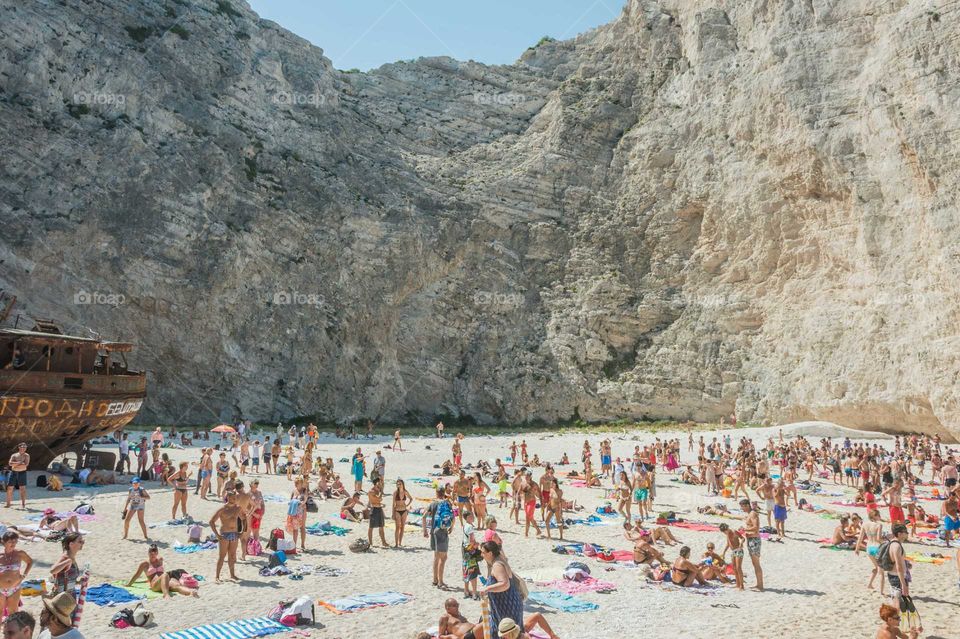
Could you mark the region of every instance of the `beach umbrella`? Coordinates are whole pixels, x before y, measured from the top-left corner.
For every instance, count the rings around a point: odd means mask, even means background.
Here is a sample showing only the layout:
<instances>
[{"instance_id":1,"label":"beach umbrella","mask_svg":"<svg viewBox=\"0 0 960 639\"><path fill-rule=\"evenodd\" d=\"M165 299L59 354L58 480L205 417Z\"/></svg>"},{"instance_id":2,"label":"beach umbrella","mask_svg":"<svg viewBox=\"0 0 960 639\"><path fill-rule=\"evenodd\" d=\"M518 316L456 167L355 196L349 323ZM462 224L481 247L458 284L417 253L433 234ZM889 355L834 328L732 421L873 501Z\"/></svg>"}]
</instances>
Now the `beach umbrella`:
<instances>
[{"instance_id":1,"label":"beach umbrella","mask_svg":"<svg viewBox=\"0 0 960 639\"><path fill-rule=\"evenodd\" d=\"M236 432L233 427L225 424L221 424L213 428L211 432L218 433L232 433Z\"/></svg>"}]
</instances>

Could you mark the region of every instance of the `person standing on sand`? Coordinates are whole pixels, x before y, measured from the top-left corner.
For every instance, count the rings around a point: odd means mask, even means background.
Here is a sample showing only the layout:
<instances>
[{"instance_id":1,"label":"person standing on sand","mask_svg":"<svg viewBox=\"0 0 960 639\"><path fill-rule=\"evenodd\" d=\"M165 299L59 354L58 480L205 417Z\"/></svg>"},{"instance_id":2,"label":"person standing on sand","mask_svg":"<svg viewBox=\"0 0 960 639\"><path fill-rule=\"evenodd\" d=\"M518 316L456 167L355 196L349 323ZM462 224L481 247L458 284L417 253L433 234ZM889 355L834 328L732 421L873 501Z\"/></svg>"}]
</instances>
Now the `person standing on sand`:
<instances>
[{"instance_id":1,"label":"person standing on sand","mask_svg":"<svg viewBox=\"0 0 960 639\"><path fill-rule=\"evenodd\" d=\"M861 547L865 544L868 555L873 565L871 576L867 588L872 589L876 577L880 574L880 594L884 597L884 581L882 572L877 561L877 554L883 538L883 525L880 519L880 513L878 509L868 509L868 521L864 523L854 546L855 556L859 556Z\"/></svg>"},{"instance_id":2,"label":"person standing on sand","mask_svg":"<svg viewBox=\"0 0 960 639\"><path fill-rule=\"evenodd\" d=\"M277 467L278 461L282 453L282 448L279 436L273 443L271 447L271 458L268 464L267 473L277 474L278 472ZM272 465L272 472L271 469L271 463Z\"/></svg>"},{"instance_id":3,"label":"person standing on sand","mask_svg":"<svg viewBox=\"0 0 960 639\"><path fill-rule=\"evenodd\" d=\"M774 492L774 518L779 542L785 537L785 522L787 518L787 512L786 501L787 497L785 488L782 477L777 482Z\"/></svg>"},{"instance_id":4,"label":"person standing on sand","mask_svg":"<svg viewBox=\"0 0 960 639\"><path fill-rule=\"evenodd\" d=\"M397 429L394 434L394 441L393 450L398 452L398 450L402 451L401 438L401 433L400 429Z\"/></svg>"},{"instance_id":5,"label":"person standing on sand","mask_svg":"<svg viewBox=\"0 0 960 639\"><path fill-rule=\"evenodd\" d=\"M431 503L422 519L422 531L425 538L429 536L430 542L430 547L434 552L432 572L433 585L445 589L446 585L443 580L443 574L449 546L449 534L453 525L453 514L452 507L446 497L446 490L442 487L438 487L436 491L436 499Z\"/></svg>"},{"instance_id":6,"label":"person standing on sand","mask_svg":"<svg viewBox=\"0 0 960 639\"><path fill-rule=\"evenodd\" d=\"M11 470L9 482L7 488L7 499L5 507L10 508L12 504L14 490L18 488L22 508L26 508L27 486L27 471L30 461L30 456L27 452L27 447L26 443L19 443L17 452L11 455L9 462Z\"/></svg>"},{"instance_id":7,"label":"person standing on sand","mask_svg":"<svg viewBox=\"0 0 960 639\"><path fill-rule=\"evenodd\" d=\"M124 468L126 468L126 472L130 472L130 462L129 455L130 451L129 434L125 432L120 436L118 444L119 459L117 468L122 476L124 473Z\"/></svg>"},{"instance_id":8,"label":"person standing on sand","mask_svg":"<svg viewBox=\"0 0 960 639\"><path fill-rule=\"evenodd\" d=\"M362 485L365 474L365 463L363 455L360 448L356 448L356 453L352 456L351 465L351 474L353 475L355 486L355 492L362 492Z\"/></svg>"},{"instance_id":9,"label":"person standing on sand","mask_svg":"<svg viewBox=\"0 0 960 639\"><path fill-rule=\"evenodd\" d=\"M443 438L444 425L442 421L439 421L436 426L437 438Z\"/></svg>"},{"instance_id":10,"label":"person standing on sand","mask_svg":"<svg viewBox=\"0 0 960 639\"><path fill-rule=\"evenodd\" d=\"M744 590L744 577L742 567L744 555L744 551L742 547L739 534L733 530L725 523L721 523L719 529L726 537L726 545L720 556L725 560L727 549L730 549L732 554L732 561L737 589Z\"/></svg>"},{"instance_id":11,"label":"person standing on sand","mask_svg":"<svg viewBox=\"0 0 960 639\"><path fill-rule=\"evenodd\" d=\"M774 497L775 486L774 486L772 478L768 477L756 489L757 495L764 501L766 514L768 523L768 527L772 527L773 523L772 519L775 504Z\"/></svg>"},{"instance_id":12,"label":"person standing on sand","mask_svg":"<svg viewBox=\"0 0 960 639\"><path fill-rule=\"evenodd\" d=\"M216 583L222 583L221 576L223 565L226 559L231 580L237 581L235 570L237 547L240 534L238 530L238 523L242 513L236 502L236 493L231 491L226 494L226 503L218 510L214 514L209 521L212 532L218 538L219 546L219 553L216 568Z\"/></svg>"},{"instance_id":13,"label":"person standing on sand","mask_svg":"<svg viewBox=\"0 0 960 639\"><path fill-rule=\"evenodd\" d=\"M525 537L529 536L530 525L532 525L538 538L542 538L543 535L535 519L537 499L539 495L537 484L533 481L531 471L528 470L525 475L522 490L525 518Z\"/></svg>"},{"instance_id":14,"label":"person standing on sand","mask_svg":"<svg viewBox=\"0 0 960 639\"><path fill-rule=\"evenodd\" d=\"M139 477L133 477L131 484L123 509L124 514L123 526L124 530L123 539L127 539L129 530L130 523L135 515L138 517L138 521L145 539L149 540L146 526L144 518L145 510L145 502L150 499L150 495L142 488Z\"/></svg>"},{"instance_id":15,"label":"person standing on sand","mask_svg":"<svg viewBox=\"0 0 960 639\"><path fill-rule=\"evenodd\" d=\"M894 524L905 522L905 517L902 505L902 494L903 482L897 477L891 486L881 494L886 499L891 523Z\"/></svg>"},{"instance_id":16,"label":"person standing on sand","mask_svg":"<svg viewBox=\"0 0 960 639\"><path fill-rule=\"evenodd\" d=\"M746 515L744 527L744 536L746 540L747 549L754 569L757 582L753 589L760 592L764 591L763 580L763 574L760 562L761 548L761 540L759 532L759 515L752 507L751 502L746 499L742 499L739 503L742 510Z\"/></svg>"},{"instance_id":17,"label":"person standing on sand","mask_svg":"<svg viewBox=\"0 0 960 639\"><path fill-rule=\"evenodd\" d=\"M396 486L393 496L392 516L395 523L395 542L394 547L399 548L402 544L408 516L408 512L413 500L412 496L406 490L404 481L401 479L396 480Z\"/></svg>"},{"instance_id":18,"label":"person standing on sand","mask_svg":"<svg viewBox=\"0 0 960 639\"><path fill-rule=\"evenodd\" d=\"M173 503L171 513L171 519L176 519L176 513L178 505L180 506L183 518L187 518L187 510L188 488L189 475L188 471L189 463L185 461L179 464L179 469L168 477L167 482L173 489Z\"/></svg>"},{"instance_id":19,"label":"person standing on sand","mask_svg":"<svg viewBox=\"0 0 960 639\"><path fill-rule=\"evenodd\" d=\"M383 478L377 477L374 481L373 485L367 496L370 513L368 532L368 543L372 548L373 540L373 533L374 529L378 529L383 548L390 548L386 541L384 531L385 521L383 497Z\"/></svg>"},{"instance_id":20,"label":"person standing on sand","mask_svg":"<svg viewBox=\"0 0 960 639\"><path fill-rule=\"evenodd\" d=\"M249 493L245 491L243 481L236 481L233 490L236 494L236 501L241 513L238 523L238 531L240 535L238 542L241 554L241 559L245 561L247 557L247 544L250 537L250 521L254 508L252 499Z\"/></svg>"}]
</instances>

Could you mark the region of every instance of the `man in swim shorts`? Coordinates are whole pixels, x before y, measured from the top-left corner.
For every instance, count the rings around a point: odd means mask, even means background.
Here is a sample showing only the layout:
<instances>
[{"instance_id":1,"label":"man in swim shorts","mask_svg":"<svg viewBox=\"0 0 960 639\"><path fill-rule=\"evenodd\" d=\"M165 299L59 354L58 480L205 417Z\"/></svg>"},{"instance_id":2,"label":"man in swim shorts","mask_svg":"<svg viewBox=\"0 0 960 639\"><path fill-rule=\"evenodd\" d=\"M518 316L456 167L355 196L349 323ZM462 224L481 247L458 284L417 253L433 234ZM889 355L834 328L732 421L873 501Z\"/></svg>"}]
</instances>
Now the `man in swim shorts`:
<instances>
[{"instance_id":1,"label":"man in swim shorts","mask_svg":"<svg viewBox=\"0 0 960 639\"><path fill-rule=\"evenodd\" d=\"M746 515L744 527L744 536L746 540L747 549L754 568L757 582L754 590L763 592L763 575L760 563L761 545L761 540L759 532L759 515L753 508L751 503L748 499L744 499L739 502L741 509Z\"/></svg>"},{"instance_id":2,"label":"man in swim shorts","mask_svg":"<svg viewBox=\"0 0 960 639\"><path fill-rule=\"evenodd\" d=\"M782 540L785 535L785 522L787 518L787 511L786 502L787 496L785 486L782 478L777 481L774 491L774 503L773 512L777 530L778 540Z\"/></svg>"}]
</instances>

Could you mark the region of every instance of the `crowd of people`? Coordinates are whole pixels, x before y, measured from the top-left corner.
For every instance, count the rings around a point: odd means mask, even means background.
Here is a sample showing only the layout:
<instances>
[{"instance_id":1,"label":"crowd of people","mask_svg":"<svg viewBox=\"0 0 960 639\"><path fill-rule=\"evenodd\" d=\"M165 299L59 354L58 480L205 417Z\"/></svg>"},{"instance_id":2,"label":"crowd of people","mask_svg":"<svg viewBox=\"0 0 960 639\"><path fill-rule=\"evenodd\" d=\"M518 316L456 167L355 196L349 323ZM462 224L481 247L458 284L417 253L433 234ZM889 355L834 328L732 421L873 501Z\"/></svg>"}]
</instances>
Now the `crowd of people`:
<instances>
[{"instance_id":1,"label":"crowd of people","mask_svg":"<svg viewBox=\"0 0 960 639\"><path fill-rule=\"evenodd\" d=\"M787 511L808 506L797 492L822 479L857 490L856 502L867 510L865 522L858 513L840 516L830 544L866 553L870 561L869 589L877 582L886 601L877 637L918 636L920 615L909 615L905 636L888 611L914 610L911 565L903 544L916 538L917 526L938 526L948 548L959 528L957 458L934 436L895 437L892 448L824 438L814 445L802 437L755 440L749 437L687 437L687 454L697 462L682 464L682 442L679 438L653 441L617 457L609 438L597 444L598 466L589 440L584 442L578 466L565 453L554 463L540 459L523 440L509 444L502 459L464 463L465 438L457 433L435 479L435 497L426 508L417 509L402 477L387 482L385 450L403 451L401 433L368 458L359 446L348 462L352 491L345 488L332 458L316 454L319 432L312 425L301 432L281 430L262 438L238 429L224 438L224 446L201 446L195 474L186 461L166 472L160 429L131 447L126 432L120 436L118 474L132 473L123 509L122 539L127 539L134 519L144 539L150 539L144 516L152 495L143 485L152 480L173 492L172 518L190 521L190 482L198 499L219 504L208 523L218 547L214 578L237 580L236 565L259 543L266 504L258 485L260 474L285 476L291 482L285 528L295 546L307 550L306 513L316 510L316 501L339 500L342 518L367 523L367 542L391 548L384 530L388 516L395 522L391 547L403 547L407 521L414 513L432 552L432 584L440 590L448 589L446 564L452 543L459 547L463 598L484 600L488 617L473 623L462 616L457 599L447 599L440 621L440 638L523 637L534 628L556 638L546 617L524 613L525 583L513 573L502 536L498 532L497 514L522 527L525 538L564 540L567 514L583 507L565 496L563 485L572 480L606 492L600 510L623 519L623 536L633 546L633 562L647 567L643 576L691 589L713 582L741 590L747 588L744 559L753 576L753 589L763 592L762 538L781 543L790 538ZM38 528L61 534L62 555L50 568L51 593L42 598L41 637L83 638L73 623L79 585L86 571L78 559L85 543L75 516L61 516L47 509ZM719 524L720 537L699 552L679 540L656 512L658 475L703 488L705 502L698 511L740 519L740 525ZM9 524L0 535L0 609L6 612L5 637L32 637L35 619L21 609L19 588L33 567L33 559L16 545L22 536L38 534ZM166 569L158 547L152 544L128 583L145 578L149 588L167 598L172 594L199 597L196 581L187 569ZM27 502L26 481L16 469L30 463L25 444L10 458L7 507L17 489L24 508ZM942 497L938 514L924 511L916 496L921 485ZM718 498L732 499L738 512L731 512ZM441 423L436 437L445 438ZM960 552L955 564L960 575Z\"/></svg>"}]
</instances>

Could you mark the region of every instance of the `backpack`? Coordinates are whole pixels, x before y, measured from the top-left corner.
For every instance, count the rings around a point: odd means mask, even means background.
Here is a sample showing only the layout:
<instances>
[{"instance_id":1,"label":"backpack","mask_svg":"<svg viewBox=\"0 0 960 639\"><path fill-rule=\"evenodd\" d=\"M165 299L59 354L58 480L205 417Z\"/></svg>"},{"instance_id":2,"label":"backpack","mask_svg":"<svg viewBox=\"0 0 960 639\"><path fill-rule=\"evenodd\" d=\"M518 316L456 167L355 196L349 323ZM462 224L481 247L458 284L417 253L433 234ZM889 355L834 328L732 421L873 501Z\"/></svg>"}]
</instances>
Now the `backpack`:
<instances>
[{"instance_id":1,"label":"backpack","mask_svg":"<svg viewBox=\"0 0 960 639\"><path fill-rule=\"evenodd\" d=\"M277 550L277 540L286 538L283 529L276 528L271 531L268 543L268 549L275 551Z\"/></svg>"},{"instance_id":2,"label":"backpack","mask_svg":"<svg viewBox=\"0 0 960 639\"><path fill-rule=\"evenodd\" d=\"M92 505L82 502L81 504L74 508L74 512L81 514L86 514L91 515L95 514L94 508Z\"/></svg>"},{"instance_id":3,"label":"backpack","mask_svg":"<svg viewBox=\"0 0 960 639\"><path fill-rule=\"evenodd\" d=\"M246 551L248 555L257 556L262 555L262 547L259 541L255 537L251 537L248 541Z\"/></svg>"},{"instance_id":4,"label":"backpack","mask_svg":"<svg viewBox=\"0 0 960 639\"><path fill-rule=\"evenodd\" d=\"M437 506L434 512L433 523L433 528L448 528L452 525L453 517L453 513L452 508L446 500L436 502Z\"/></svg>"},{"instance_id":5,"label":"backpack","mask_svg":"<svg viewBox=\"0 0 960 639\"><path fill-rule=\"evenodd\" d=\"M349 544L349 551L356 553L367 552L370 548L370 544L366 539L358 538Z\"/></svg>"},{"instance_id":6,"label":"backpack","mask_svg":"<svg viewBox=\"0 0 960 639\"><path fill-rule=\"evenodd\" d=\"M877 557L877 563L881 570L888 572L895 570L895 562L891 555L891 545L894 543L901 543L898 541L889 539L882 542L878 548Z\"/></svg>"}]
</instances>

